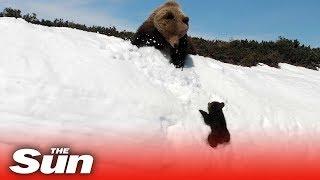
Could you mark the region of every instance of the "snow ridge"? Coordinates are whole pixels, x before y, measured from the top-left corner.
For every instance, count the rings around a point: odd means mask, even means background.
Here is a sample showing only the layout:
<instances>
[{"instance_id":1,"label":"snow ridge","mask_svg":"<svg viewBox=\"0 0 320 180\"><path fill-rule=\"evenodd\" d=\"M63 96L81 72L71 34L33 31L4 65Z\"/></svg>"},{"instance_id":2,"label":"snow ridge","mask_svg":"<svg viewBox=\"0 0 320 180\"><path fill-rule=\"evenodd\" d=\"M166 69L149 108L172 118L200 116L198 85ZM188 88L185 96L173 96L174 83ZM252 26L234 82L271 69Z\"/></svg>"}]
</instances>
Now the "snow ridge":
<instances>
[{"instance_id":1,"label":"snow ridge","mask_svg":"<svg viewBox=\"0 0 320 180\"><path fill-rule=\"evenodd\" d=\"M66 142L76 142L77 137L84 141L90 141L92 145L100 146L101 142L97 137L102 138L104 145L111 145L118 142L144 147L144 152L162 149L164 158L173 152L168 149L178 152L187 150L202 158L212 158L215 165L218 164L213 160L245 160L248 154L234 155L238 148L257 146L263 152L265 143L261 141L261 136L267 141L276 141L281 137L286 137L282 151L291 144L299 145L309 143L301 149L308 154L316 154L320 149L316 142L320 134L320 76L320 72L281 63L281 70L262 65L251 68L235 66L199 56L190 56L183 71L174 67L162 53L152 47L138 48L121 39L65 28L51 28L30 24L20 19L0 18L0 117L0 144L15 145L54 140L62 133ZM210 129L204 125L198 110L205 109L209 101L221 101L226 102L225 113L231 136L231 145L218 148L217 153L212 153L212 149L205 142ZM172 154L176 157L181 154Z\"/></svg>"}]
</instances>

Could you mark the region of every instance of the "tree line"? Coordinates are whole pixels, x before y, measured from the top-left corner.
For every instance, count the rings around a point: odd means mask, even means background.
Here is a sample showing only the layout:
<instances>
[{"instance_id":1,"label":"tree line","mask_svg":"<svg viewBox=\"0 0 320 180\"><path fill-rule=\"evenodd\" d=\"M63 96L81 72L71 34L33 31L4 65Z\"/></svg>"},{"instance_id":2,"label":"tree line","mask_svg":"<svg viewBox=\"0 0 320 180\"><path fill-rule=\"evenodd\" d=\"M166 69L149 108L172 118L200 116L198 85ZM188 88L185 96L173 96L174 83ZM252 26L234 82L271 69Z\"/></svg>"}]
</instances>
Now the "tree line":
<instances>
[{"instance_id":1,"label":"tree line","mask_svg":"<svg viewBox=\"0 0 320 180\"><path fill-rule=\"evenodd\" d=\"M300 43L298 40L291 40L280 36L277 41L264 41L260 42L253 40L233 40L229 41L213 40L208 40L197 37L192 37L192 41L196 50L198 55L208 57L227 63L249 67L255 66L261 63L274 67L279 67L279 63L284 63L316 70L320 67L320 48L313 48ZM60 19L56 19L52 21L43 19L38 19L36 13L22 15L19 9L6 8L0 13L0 17L9 17L22 18L30 23L51 27L68 27L90 32L96 32L110 36L115 36L126 40L130 40L134 34L133 32L116 30L116 27L90 26Z\"/></svg>"}]
</instances>

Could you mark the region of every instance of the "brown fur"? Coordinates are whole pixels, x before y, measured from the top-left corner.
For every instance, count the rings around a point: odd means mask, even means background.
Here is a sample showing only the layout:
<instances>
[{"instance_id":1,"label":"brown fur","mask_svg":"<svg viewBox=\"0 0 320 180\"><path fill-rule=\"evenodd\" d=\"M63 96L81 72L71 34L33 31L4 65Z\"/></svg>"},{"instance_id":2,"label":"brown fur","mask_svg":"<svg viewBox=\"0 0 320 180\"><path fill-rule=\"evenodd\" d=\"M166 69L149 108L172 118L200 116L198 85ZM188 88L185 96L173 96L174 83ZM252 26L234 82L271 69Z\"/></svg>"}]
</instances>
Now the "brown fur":
<instances>
[{"instance_id":1,"label":"brown fur","mask_svg":"<svg viewBox=\"0 0 320 180\"><path fill-rule=\"evenodd\" d=\"M177 3L173 1L169 1L155 10L144 23L140 27L131 42L139 47L146 46L153 46L158 49L170 55L172 63L178 67L183 67L187 54L195 54L195 51L187 34L189 27L189 19L182 11L180 7Z\"/></svg>"},{"instance_id":2,"label":"brown fur","mask_svg":"<svg viewBox=\"0 0 320 180\"><path fill-rule=\"evenodd\" d=\"M160 7L155 10L149 18L148 20L152 22L157 29L164 37L170 44L173 47L179 45L179 39L180 39L185 35L186 35L189 28L189 19L182 11L178 3L177 3L173 1L169 1ZM170 18L172 15L173 19Z\"/></svg>"},{"instance_id":3,"label":"brown fur","mask_svg":"<svg viewBox=\"0 0 320 180\"><path fill-rule=\"evenodd\" d=\"M210 146L214 148L221 144L229 143L230 141L230 134L228 130L227 125L224 114L222 110L225 105L224 103L214 102L210 103L208 103L208 113L202 110L199 110L202 115L204 119L205 124L206 124L211 127L211 132L208 137L208 142Z\"/></svg>"}]
</instances>

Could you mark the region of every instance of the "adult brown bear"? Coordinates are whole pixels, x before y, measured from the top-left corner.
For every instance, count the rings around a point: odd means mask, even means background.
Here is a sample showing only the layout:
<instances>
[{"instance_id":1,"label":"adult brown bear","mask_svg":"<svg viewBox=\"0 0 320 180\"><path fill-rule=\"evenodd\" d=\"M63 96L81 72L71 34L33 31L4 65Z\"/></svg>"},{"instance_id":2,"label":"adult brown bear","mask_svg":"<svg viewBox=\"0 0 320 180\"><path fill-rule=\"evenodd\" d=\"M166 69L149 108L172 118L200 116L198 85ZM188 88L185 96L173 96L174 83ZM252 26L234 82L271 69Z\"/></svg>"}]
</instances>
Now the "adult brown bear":
<instances>
[{"instance_id":1,"label":"adult brown bear","mask_svg":"<svg viewBox=\"0 0 320 180\"><path fill-rule=\"evenodd\" d=\"M172 63L178 68L184 67L185 61L188 54L195 54L195 50L192 44L190 39L187 34L189 27L189 19L182 11L178 3L174 1L168 1L168 2L156 9L144 23L140 27L137 31L132 40L132 44L133 44L139 47L148 46L152 46L160 50L165 54L170 55L170 63Z\"/></svg>"}]
</instances>

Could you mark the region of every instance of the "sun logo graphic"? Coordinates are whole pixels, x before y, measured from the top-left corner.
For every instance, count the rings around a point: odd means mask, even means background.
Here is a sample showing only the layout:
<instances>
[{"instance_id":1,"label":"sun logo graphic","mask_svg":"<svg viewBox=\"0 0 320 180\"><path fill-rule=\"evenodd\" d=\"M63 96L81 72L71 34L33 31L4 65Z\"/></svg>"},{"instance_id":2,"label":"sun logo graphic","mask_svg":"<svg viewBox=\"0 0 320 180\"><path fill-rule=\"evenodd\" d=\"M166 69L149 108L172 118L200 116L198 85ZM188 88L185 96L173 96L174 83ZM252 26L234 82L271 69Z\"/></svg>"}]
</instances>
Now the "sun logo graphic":
<instances>
[{"instance_id":1,"label":"sun logo graphic","mask_svg":"<svg viewBox=\"0 0 320 180\"><path fill-rule=\"evenodd\" d=\"M47 155L42 155L38 150L32 149L21 149L16 151L13 155L13 159L17 164L8 168L12 171L18 174L31 174L39 171L44 174L74 174L78 173L83 174L90 174L93 166L94 158L90 155L72 155L68 152L70 152L70 148L50 148L51 154ZM78 168L81 172L76 172ZM55 162L55 166L53 168L52 166Z\"/></svg>"}]
</instances>

